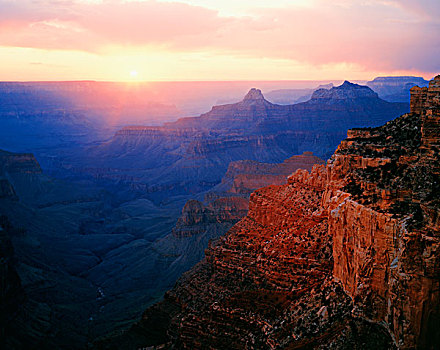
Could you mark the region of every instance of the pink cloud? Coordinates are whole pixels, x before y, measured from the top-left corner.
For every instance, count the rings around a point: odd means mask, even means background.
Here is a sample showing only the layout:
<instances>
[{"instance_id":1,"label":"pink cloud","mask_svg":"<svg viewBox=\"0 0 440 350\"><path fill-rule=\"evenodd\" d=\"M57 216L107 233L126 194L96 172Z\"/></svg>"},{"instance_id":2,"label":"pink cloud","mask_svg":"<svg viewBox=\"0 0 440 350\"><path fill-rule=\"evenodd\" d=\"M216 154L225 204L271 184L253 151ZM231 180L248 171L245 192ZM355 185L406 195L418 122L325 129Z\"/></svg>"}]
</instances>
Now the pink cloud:
<instances>
[{"instance_id":1,"label":"pink cloud","mask_svg":"<svg viewBox=\"0 0 440 350\"><path fill-rule=\"evenodd\" d=\"M168 50L185 52L199 50L235 55L289 59L319 65L342 62L355 63L369 69L398 70L413 69L433 72L440 70L440 14L440 3L436 0L422 0L418 2L407 0L383 0L357 1L341 0L334 2L318 0L315 7L300 7L255 9L246 17L221 17L215 10L179 3L164 3L153 1L124 3L116 0L99 4L89 4L72 1L38 1L24 0L19 3L0 0L0 45L43 48L48 49L70 49L97 52L109 44L135 46L152 45L164 47Z\"/></svg>"},{"instance_id":2,"label":"pink cloud","mask_svg":"<svg viewBox=\"0 0 440 350\"><path fill-rule=\"evenodd\" d=\"M178 3L160 3L155 1L122 3L115 1L93 4L79 3L71 1L51 1L27 2L19 4L0 1L0 45L55 49L73 49L97 52L104 46L112 44L121 45L142 45L161 44L167 47L185 36L211 32L229 20L218 16L216 11Z\"/></svg>"}]
</instances>

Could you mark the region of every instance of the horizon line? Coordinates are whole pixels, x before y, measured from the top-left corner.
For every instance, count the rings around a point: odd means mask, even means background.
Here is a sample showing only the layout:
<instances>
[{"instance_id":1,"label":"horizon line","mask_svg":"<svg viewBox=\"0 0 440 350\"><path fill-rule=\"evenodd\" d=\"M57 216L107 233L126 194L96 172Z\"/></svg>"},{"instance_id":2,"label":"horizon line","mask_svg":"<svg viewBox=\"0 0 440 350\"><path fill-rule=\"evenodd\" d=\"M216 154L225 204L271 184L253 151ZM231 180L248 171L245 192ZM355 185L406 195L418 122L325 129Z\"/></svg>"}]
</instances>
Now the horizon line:
<instances>
[{"instance_id":1,"label":"horizon line","mask_svg":"<svg viewBox=\"0 0 440 350\"><path fill-rule=\"evenodd\" d=\"M385 76L376 76L370 79L349 79L345 78L325 79L320 79L316 80L312 79L273 79L275 80L259 79L251 80L247 79L243 80L200 80L144 80L140 81L120 80L97 80L89 79L67 80L0 80L0 83L119 83L134 84L157 83L213 83L230 82L234 83L259 82L309 82L346 81L351 81L366 82L371 81L377 78L391 78L396 77L421 78L428 81L433 79L426 79L421 76L395 75L396 76L389 75Z\"/></svg>"}]
</instances>

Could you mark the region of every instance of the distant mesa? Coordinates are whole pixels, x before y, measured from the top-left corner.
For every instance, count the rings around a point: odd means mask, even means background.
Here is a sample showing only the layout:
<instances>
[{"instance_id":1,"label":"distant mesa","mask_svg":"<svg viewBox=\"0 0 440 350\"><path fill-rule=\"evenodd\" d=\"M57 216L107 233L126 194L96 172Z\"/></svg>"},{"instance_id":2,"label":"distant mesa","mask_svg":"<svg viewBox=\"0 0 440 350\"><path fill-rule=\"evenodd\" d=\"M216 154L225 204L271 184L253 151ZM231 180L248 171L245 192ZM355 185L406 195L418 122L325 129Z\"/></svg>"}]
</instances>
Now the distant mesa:
<instances>
[{"instance_id":1,"label":"distant mesa","mask_svg":"<svg viewBox=\"0 0 440 350\"><path fill-rule=\"evenodd\" d=\"M373 79L370 83L393 84L409 83L410 82L415 84L419 84L423 86L424 86L429 82L427 81L421 77L409 76L388 76L386 77L377 77Z\"/></svg>"},{"instance_id":2,"label":"distant mesa","mask_svg":"<svg viewBox=\"0 0 440 350\"><path fill-rule=\"evenodd\" d=\"M6 172L12 174L19 174L17 173L26 174L41 174L42 172L41 168L39 164L35 158L33 154L27 153L14 153L2 150L0 150L0 175Z\"/></svg>"},{"instance_id":3,"label":"distant mesa","mask_svg":"<svg viewBox=\"0 0 440 350\"><path fill-rule=\"evenodd\" d=\"M409 102L410 96L409 89L414 86L427 87L429 82L421 77L407 76L390 76L388 77L378 77L366 83L366 85L378 93L379 97L390 102Z\"/></svg>"},{"instance_id":4,"label":"distant mesa","mask_svg":"<svg viewBox=\"0 0 440 350\"><path fill-rule=\"evenodd\" d=\"M323 84L319 85L317 89L327 89L327 90L332 88L334 87L333 83L329 83L327 84Z\"/></svg>"}]
</instances>

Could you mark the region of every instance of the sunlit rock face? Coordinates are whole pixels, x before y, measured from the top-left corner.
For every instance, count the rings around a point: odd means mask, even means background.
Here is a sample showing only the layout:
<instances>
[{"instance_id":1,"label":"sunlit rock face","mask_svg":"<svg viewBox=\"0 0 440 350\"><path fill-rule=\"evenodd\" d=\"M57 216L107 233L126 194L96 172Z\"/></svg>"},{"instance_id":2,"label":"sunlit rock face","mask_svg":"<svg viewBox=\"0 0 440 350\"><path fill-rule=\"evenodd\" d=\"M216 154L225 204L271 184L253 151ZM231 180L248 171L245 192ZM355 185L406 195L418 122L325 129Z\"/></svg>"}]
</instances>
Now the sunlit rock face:
<instances>
[{"instance_id":1,"label":"sunlit rock face","mask_svg":"<svg viewBox=\"0 0 440 350\"><path fill-rule=\"evenodd\" d=\"M315 164L324 164L323 160L317 157L311 152L305 152L301 155L296 155L287 159L282 163L278 163L272 164L246 160L242 161L231 162L219 188L227 189L229 193L240 194L250 194L256 189L270 185L278 185L285 184L288 176L299 169L305 169L310 171Z\"/></svg>"},{"instance_id":2,"label":"sunlit rock face","mask_svg":"<svg viewBox=\"0 0 440 350\"><path fill-rule=\"evenodd\" d=\"M367 348L436 349L440 343L440 255L439 150L440 90L438 77L425 89L413 88L412 112L376 128L351 130L326 166L315 166L312 171L298 170L289 179L286 185L265 187L254 192L251 196L248 215L232 228L226 236L207 250L205 259L182 278L161 303L147 310L139 323L127 334L101 346L173 344L179 348L269 348Z\"/></svg>"},{"instance_id":3,"label":"sunlit rock face","mask_svg":"<svg viewBox=\"0 0 440 350\"><path fill-rule=\"evenodd\" d=\"M329 211L329 230L333 235L334 276L342 282L344 288L354 301L354 313L359 316L387 324L397 343L402 348L433 348L440 344L440 331L438 327L440 319L440 237L439 206L440 184L439 171L440 157L438 152L440 143L440 75L425 88L414 87L411 91L411 112L379 128L352 131L338 149L328 165L329 188L324 201Z\"/></svg>"}]
</instances>

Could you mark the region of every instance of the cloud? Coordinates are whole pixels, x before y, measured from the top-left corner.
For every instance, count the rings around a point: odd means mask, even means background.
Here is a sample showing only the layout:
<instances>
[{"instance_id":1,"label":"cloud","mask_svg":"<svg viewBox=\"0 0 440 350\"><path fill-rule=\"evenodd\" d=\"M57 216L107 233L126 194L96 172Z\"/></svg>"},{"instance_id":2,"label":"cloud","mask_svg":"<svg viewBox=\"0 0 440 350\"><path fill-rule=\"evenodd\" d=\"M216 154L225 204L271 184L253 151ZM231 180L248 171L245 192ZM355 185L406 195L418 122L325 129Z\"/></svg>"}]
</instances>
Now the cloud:
<instances>
[{"instance_id":1,"label":"cloud","mask_svg":"<svg viewBox=\"0 0 440 350\"><path fill-rule=\"evenodd\" d=\"M184 36L196 35L201 32L212 32L229 19L219 17L215 11L179 3L161 3L153 1L143 2L130 2L110 1L99 3L86 3L75 1L25 1L19 3L2 0L0 4L0 45L53 49L72 49L96 52L109 45L160 45L167 46L172 45Z\"/></svg>"},{"instance_id":2,"label":"cloud","mask_svg":"<svg viewBox=\"0 0 440 350\"><path fill-rule=\"evenodd\" d=\"M111 48L117 47L138 48L147 47L176 52L207 52L242 57L288 59L318 66L336 63L359 64L367 69L386 70L417 70L433 72L440 70L440 35L440 3L436 0L422 0L417 2L410 0L342 0L332 1L316 0L309 6L274 6L275 1L267 2L267 7L250 7L246 16L221 16L217 10L176 2L138 1L127 2L114 0L98 2L51 0L32 0L12 1L0 0L0 45L49 49L76 50L104 54Z\"/></svg>"}]
</instances>

